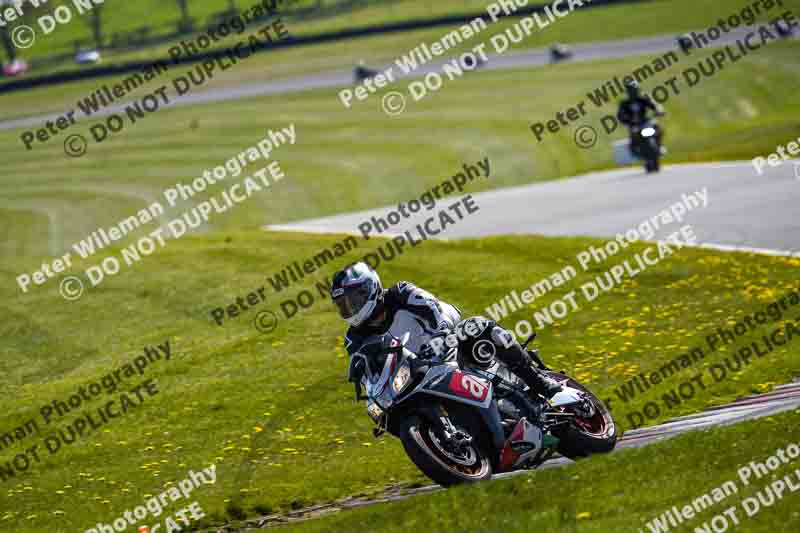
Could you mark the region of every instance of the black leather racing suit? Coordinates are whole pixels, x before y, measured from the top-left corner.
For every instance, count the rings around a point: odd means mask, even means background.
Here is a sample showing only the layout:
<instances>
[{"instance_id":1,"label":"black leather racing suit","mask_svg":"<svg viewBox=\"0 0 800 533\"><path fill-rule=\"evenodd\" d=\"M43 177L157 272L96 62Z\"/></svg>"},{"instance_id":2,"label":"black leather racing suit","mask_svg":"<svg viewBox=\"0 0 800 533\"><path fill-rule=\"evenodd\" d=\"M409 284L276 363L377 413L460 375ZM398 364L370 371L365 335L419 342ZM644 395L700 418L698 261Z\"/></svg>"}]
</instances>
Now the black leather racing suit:
<instances>
[{"instance_id":1,"label":"black leather racing suit","mask_svg":"<svg viewBox=\"0 0 800 533\"><path fill-rule=\"evenodd\" d=\"M663 108L658 104L653 102L649 97L638 96L634 98L627 98L620 103L619 109L617 115L619 122L627 126L630 130L631 149L635 149L634 142L638 140L638 132L648 120L648 111L652 111L655 114L659 115L663 114ZM661 144L662 138L661 128L657 128L657 135L659 144Z\"/></svg>"},{"instance_id":2,"label":"black leather racing suit","mask_svg":"<svg viewBox=\"0 0 800 533\"><path fill-rule=\"evenodd\" d=\"M654 103L651 99L641 96L636 97L623 100L620 104L617 116L618 120L623 124L629 127L640 127L648 120L648 110L659 115L662 111L662 107Z\"/></svg>"},{"instance_id":3,"label":"black leather racing suit","mask_svg":"<svg viewBox=\"0 0 800 533\"><path fill-rule=\"evenodd\" d=\"M408 282L401 282L384 291L384 304L385 318L378 324L368 322L359 327L350 327L345 336L345 346L351 358L359 356L359 350L366 339L374 335L390 333L399 340L406 332L410 333L406 346L410 351L419 354L428 343L435 337L443 335L455 328L461 318L461 313L456 307L438 299L428 292ZM561 389L558 385L532 365L530 356L514 339L512 334L488 319L480 319L484 326L479 334L474 337L475 341L484 339L492 342L495 347L495 356L530 387L533 391L549 398ZM347 377L351 381L357 381L358 377L351 374Z\"/></svg>"}]
</instances>

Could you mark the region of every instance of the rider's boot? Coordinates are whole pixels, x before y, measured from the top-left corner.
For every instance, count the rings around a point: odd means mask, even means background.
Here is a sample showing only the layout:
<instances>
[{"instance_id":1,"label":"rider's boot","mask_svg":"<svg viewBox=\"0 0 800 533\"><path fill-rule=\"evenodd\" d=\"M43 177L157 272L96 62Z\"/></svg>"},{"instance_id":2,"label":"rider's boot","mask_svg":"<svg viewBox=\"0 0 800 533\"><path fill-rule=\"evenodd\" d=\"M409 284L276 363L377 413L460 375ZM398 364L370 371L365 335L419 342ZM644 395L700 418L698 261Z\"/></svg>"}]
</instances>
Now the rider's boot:
<instances>
[{"instance_id":1,"label":"rider's boot","mask_svg":"<svg viewBox=\"0 0 800 533\"><path fill-rule=\"evenodd\" d=\"M555 380L548 376L540 370L533 367L529 361L509 368L530 388L532 393L541 395L546 399L551 399L554 395L563 390L562 386L558 384Z\"/></svg>"},{"instance_id":2,"label":"rider's boot","mask_svg":"<svg viewBox=\"0 0 800 533\"><path fill-rule=\"evenodd\" d=\"M539 394L549 399L562 390L561 385L537 368L533 367L532 359L522 346L514 340L510 333L496 326L492 331L492 337L497 347L496 356L516 375L530 388L533 394Z\"/></svg>"}]
</instances>

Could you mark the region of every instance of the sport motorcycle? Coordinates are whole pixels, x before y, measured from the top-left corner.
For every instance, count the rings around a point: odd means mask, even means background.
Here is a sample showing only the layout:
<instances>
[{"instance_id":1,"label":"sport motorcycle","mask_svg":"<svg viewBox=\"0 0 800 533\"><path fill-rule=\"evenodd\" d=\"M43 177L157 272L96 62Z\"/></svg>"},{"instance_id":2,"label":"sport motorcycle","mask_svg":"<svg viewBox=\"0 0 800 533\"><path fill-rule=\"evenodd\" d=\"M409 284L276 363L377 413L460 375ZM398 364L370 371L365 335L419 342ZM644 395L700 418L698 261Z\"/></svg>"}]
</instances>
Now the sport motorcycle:
<instances>
[{"instance_id":1,"label":"sport motorcycle","mask_svg":"<svg viewBox=\"0 0 800 533\"><path fill-rule=\"evenodd\" d=\"M589 390L562 372L554 372L543 363L537 350L526 349L536 334L531 335L523 345L537 366L561 384L563 390L549 400L531 394L526 385L495 357L492 345L486 343L478 350L464 350L454 346L441 356L423 357L406 349L408 334L401 340L387 334L371 336L358 352L365 357L353 357L350 362L350 374L355 377L355 394L358 401L366 398L368 414L375 424L373 434L377 438L386 432L400 439L408 456L425 475L443 487L489 479L495 473L536 468L557 453L571 459L613 451L617 438L617 429L608 408Z\"/></svg>"},{"instance_id":2,"label":"sport motorcycle","mask_svg":"<svg viewBox=\"0 0 800 533\"><path fill-rule=\"evenodd\" d=\"M632 141L630 147L631 154L638 159L644 161L645 165L645 169L647 173L659 172L660 166L660 158L666 153L666 149L661 145L661 128L655 121L651 120L640 127L633 129Z\"/></svg>"}]
</instances>

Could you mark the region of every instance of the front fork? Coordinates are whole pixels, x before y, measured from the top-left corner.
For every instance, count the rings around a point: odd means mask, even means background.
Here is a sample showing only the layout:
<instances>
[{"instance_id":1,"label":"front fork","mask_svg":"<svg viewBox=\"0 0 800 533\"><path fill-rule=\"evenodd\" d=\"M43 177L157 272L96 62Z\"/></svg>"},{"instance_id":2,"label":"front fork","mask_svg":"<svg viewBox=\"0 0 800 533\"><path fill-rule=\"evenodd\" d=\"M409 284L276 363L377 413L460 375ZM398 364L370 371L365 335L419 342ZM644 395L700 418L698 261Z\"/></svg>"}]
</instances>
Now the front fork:
<instances>
[{"instance_id":1,"label":"front fork","mask_svg":"<svg viewBox=\"0 0 800 533\"><path fill-rule=\"evenodd\" d=\"M458 449L470 444L473 438L454 426L444 406L440 404L436 404L419 409L430 423L437 434L442 436L444 442Z\"/></svg>"},{"instance_id":2,"label":"front fork","mask_svg":"<svg viewBox=\"0 0 800 533\"><path fill-rule=\"evenodd\" d=\"M452 423L444 407L438 404L419 407L416 410L431 424L438 434L443 435L447 439L458 431ZM378 438L384 434L388 428L388 414L384 413L380 419L376 423L376 427L373 428L373 437Z\"/></svg>"}]
</instances>

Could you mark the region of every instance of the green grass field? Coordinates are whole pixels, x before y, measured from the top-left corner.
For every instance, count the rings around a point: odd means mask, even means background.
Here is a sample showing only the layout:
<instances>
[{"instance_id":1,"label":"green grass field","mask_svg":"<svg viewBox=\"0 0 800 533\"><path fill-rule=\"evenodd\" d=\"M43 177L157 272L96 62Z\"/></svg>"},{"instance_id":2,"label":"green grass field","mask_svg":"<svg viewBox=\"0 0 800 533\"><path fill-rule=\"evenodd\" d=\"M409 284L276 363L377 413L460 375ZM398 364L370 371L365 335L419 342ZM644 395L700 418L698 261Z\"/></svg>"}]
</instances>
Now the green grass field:
<instances>
[{"instance_id":1,"label":"green grass field","mask_svg":"<svg viewBox=\"0 0 800 533\"><path fill-rule=\"evenodd\" d=\"M290 289L276 295L266 279L292 261L312 256L342 236L269 233L260 226L406 201L454 174L464 162L490 157L493 179L471 186L469 192L554 179L613 166L609 137L589 151L574 146L572 127L537 144L528 127L573 104L600 83L640 66L648 57L551 67L477 72L454 82L390 120L380 111L380 94L347 111L330 89L162 110L102 144L91 143L83 159L66 158L61 144L68 133L89 134L86 121L31 152L21 149L20 130L0 132L0 308L8 318L0 323L0 370L5 393L0 400L0 437L32 419L47 402L62 400L141 354L143 347L170 341L173 359L152 364L143 377L126 380L125 390L147 378L157 379L159 393L120 419L30 466L27 472L0 483L0 532L78 532L110 521L197 470L216 464L219 481L196 492L209 526L359 494L379 494L390 484L406 487L427 482L392 439L373 440L364 406L355 404L345 374L342 321L313 288L342 264L363 255L381 243L373 239ZM670 504L679 504L735 473L736 467L796 438L797 413L588 461L572 468L450 492L400 504L351 513L296 528L318 530L349 528L455 527L445 515L462 513L482 531L563 530L562 524L581 531L635 530ZM634 373L656 371L667 360L701 343L717 326L728 325L797 287L797 259L685 249L542 332L538 342L546 359L607 397ZM70 303L59 296L57 278L22 295L15 276L35 269L95 229L115 224L159 197L164 188L195 178L278 128L296 124L297 144L273 151L287 178L183 239L172 242ZM768 47L668 102L665 124L670 155L666 162L749 159L796 137L800 114L793 90L800 78L799 45L790 41ZM379 268L386 283L409 279L474 315L513 289L522 289L573 262L577 253L600 239L517 236L425 243ZM215 86L328 69L366 53L387 61L416 44L418 33L352 41L332 51L321 46L273 53L217 82ZM688 413L784 382L800 374L800 349L791 342L649 423ZM63 109L98 86L92 81L4 96L3 118ZM280 302L310 289L316 302L270 334L259 333L252 323L260 310L280 311ZM655 2L664 31L713 19L726 9L721 2L692 2L708 10L670 11L680 3ZM211 311L264 286L267 301L218 327L211 318ZM783 526L798 523L795 508L786 502L761 514L751 530L790 531ZM766 326L672 378L674 386L769 331ZM73 419L74 412L33 437L0 448L0 473L8 461ZM670 384L612 407L625 429L628 415L669 391ZM614 27L609 20L590 35L597 39L647 34L626 18ZM607 270L612 261L595 267L535 304L541 307ZM121 249L112 247L69 271L74 275ZM530 307L507 317L506 326L531 316ZM590 24L578 14L561 22L585 28ZM613 260L614 265L643 248L637 245ZM609 105L586 118L596 126ZM660 76L676 75L691 63L683 62ZM504 514L484 518L482 512L496 505ZM521 498L523 512L511 510L510 498ZM220 191L218 187L193 199L196 203ZM797 307L782 322L799 319ZM182 506L175 502L162 519ZM650 489L630 494L628 486Z\"/></svg>"},{"instance_id":2,"label":"green grass field","mask_svg":"<svg viewBox=\"0 0 800 533\"><path fill-rule=\"evenodd\" d=\"M719 17L730 15L749 3L745 0L664 0L576 12L541 30L537 30L519 44L512 44L512 49L548 46L554 42L588 42L653 36L704 28L716 22ZM456 27L439 27L430 29L366 37L259 54L212 81L207 87L230 86L244 82L257 82L340 69L351 69L362 59L369 65L380 66L390 64L398 57L423 42L431 43L440 39ZM398 2L380 3L349 14L318 20L294 20L288 17L284 24L293 36L302 36L372 24L462 11L459 7L465 2L458 0L434 3ZM4 97L10 105L0 110L0 119L52 111L59 112L83 95L97 88L99 80L85 83L79 82L10 94ZM155 57L167 57L169 49L175 42L139 50L107 54L103 63L151 60ZM466 50L517 23L518 18L500 19L485 31L485 38L475 37L452 50L453 54ZM75 70L76 66L68 62L63 64L46 66L34 74ZM48 38L54 38L81 26L77 22L54 31ZM28 52L33 53L47 50L49 41L43 37ZM140 24L135 15L127 14L122 20ZM240 39L233 36L218 43L232 45ZM469 0L470 10L480 9L480 3ZM138 4L130 4L125 9L141 9ZM114 78L106 78L103 83L112 82ZM784 3L788 8L793 3L788 0ZM336 54L330 53L335 46Z\"/></svg>"},{"instance_id":3,"label":"green grass field","mask_svg":"<svg viewBox=\"0 0 800 533\"><path fill-rule=\"evenodd\" d=\"M417 18L428 18L456 13L468 13L485 9L486 3L479 0L446 0L429 4L404 0L369 0L362 2L353 2L346 0L280 0L279 4L287 12L296 13L309 7L317 7L317 11L309 16L292 16L313 31L336 30L355 26L401 21ZM103 33L107 41L113 34L132 32L145 25L151 26L156 34L174 30L176 22L181 19L182 13L176 0L144 0L134 3L107 0L100 8ZM61 25L25 52L26 57L34 58L49 54L56 50L71 49L73 41L80 40L87 44L92 38L89 13L81 16L75 8L72 21ZM212 15L225 11L232 4L242 11L259 4L259 0L188 0L188 12L198 27L204 25ZM49 14L62 5L73 6L71 0L49 0L38 8L28 5L23 11L25 16L11 25L22 23L34 26L38 17Z\"/></svg>"},{"instance_id":4,"label":"green grass field","mask_svg":"<svg viewBox=\"0 0 800 533\"><path fill-rule=\"evenodd\" d=\"M541 471L532 475L429 495L422 495L400 503L384 504L302 524L295 524L288 529L299 532L369 529L400 533L416 527L428 531L450 531L457 529L487 532L625 532L650 531L646 524L674 506L680 509L726 482L733 481L738 491L700 513L676 530L703 531L704 525L731 507L735 507L740 530L751 532L794 532L800 519L795 494L787 491L770 507L761 505L757 514L749 518L742 503L746 498L757 498L757 493L776 480L792 474L798 467L797 460L760 479L750 478L747 485L737 476L737 470L751 461L763 461L778 450L799 441L800 410L761 421L681 437L641 449L630 450L564 468ZM633 486L637 495L630 494Z\"/></svg>"},{"instance_id":5,"label":"green grass field","mask_svg":"<svg viewBox=\"0 0 800 533\"><path fill-rule=\"evenodd\" d=\"M297 34L308 34L417 19L425 19L457 14L483 12L491 2L479 0L444 0L433 4L408 0L376 0L352 3L340 0L294 0L283 5L288 14L300 8L317 5L321 7L315 16L300 18L296 16L289 18L297 22ZM153 33L164 33L174 28L174 23L180 19L181 12L176 1L159 2L152 0L144 0L136 3L106 2L101 9L102 30L107 40L112 34L131 32L145 25L153 27ZM75 9L74 18L69 22L59 26L49 34L41 35L35 44L22 52L23 57L32 59L63 51L72 50L74 41L91 42L92 34L89 14L80 16ZM620 12L631 14L623 24L642 32L640 22L650 19L645 14L670 14L675 18L663 30L688 29L687 20L680 21L674 16L675 10L667 7L668 1L651 1L639 6L627 5L611 8L611 12L617 19ZM189 13L197 25L203 25L211 15L226 10L230 2L222 0L193 0L188 3ZM37 9L28 6L24 11L25 17L17 23L25 23L39 30L36 19L44 14L50 14L60 5L72 5L70 0L51 0ZM233 0L232 4L242 11L259 3L255 0ZM709 6L722 6L720 0L703 0L703 9L698 9L698 14ZM152 50L141 50L140 54L151 54ZM110 57L119 59L114 51ZM337 6L341 7L341 13L337 13Z\"/></svg>"},{"instance_id":6,"label":"green grass field","mask_svg":"<svg viewBox=\"0 0 800 533\"><path fill-rule=\"evenodd\" d=\"M337 237L224 232L169 242L168 246L71 303L58 298L55 282L23 296L13 286L13 275L31 264L23 259L5 259L2 274L3 311L12 318L3 323L2 369L7 393L0 401L3 430L11 430L34 417L43 403L64 398L140 354L143 346L171 341L173 360L154 364L142 379L157 378L160 393L124 418L32 466L24 476L6 482L0 494L4 514L0 529L21 531L68 531L112 518L190 470L217 464L219 481L198 495L213 524L222 522L227 509L235 516L277 511L354 494L380 491L386 484L425 482L393 439L373 440L363 407L351 401L352 389L346 382L342 324L327 302L319 301L266 336L253 329L254 309L220 327L211 322L210 311L266 284L268 301L259 308L279 311L279 302L322 280L334 270L334 264L282 294L274 294L265 278L296 258L309 257ZM684 250L542 333L540 345L549 362L574 374L606 397L635 371L656 371L664 360L697 345L718 325L752 312L795 286L798 260ZM430 242L379 268L387 283L409 278L473 315L514 287L522 287L559 269L594 240L517 237L455 242ZM790 344L745 368L735 379L720 383L661 417L688 413L791 378L800 371L800 349ZM626 414L667 391L667 387L613 408L622 423ZM604 270L601 264L574 280L574 288ZM732 347L703 361L711 365L732 352ZM12 458L19 445L0 454L0 464ZM509 317L508 324L529 316L529 308ZM363 242L344 262L370 250ZM675 383L690 376L696 367L675 377Z\"/></svg>"},{"instance_id":7,"label":"green grass field","mask_svg":"<svg viewBox=\"0 0 800 533\"><path fill-rule=\"evenodd\" d=\"M410 102L404 114L389 121L380 110L380 93L348 110L340 104L334 90L322 90L160 110L101 144L91 143L86 156L76 160L63 155L63 141L67 134L80 133L89 138L89 123L80 123L30 153L22 149L21 130L0 132L0 156L5 161L6 177L0 184L0 224L10 237L1 247L16 254L33 255L65 247L101 225L109 225L176 182L191 179L261 139L268 129L296 124L298 145L281 147L275 154L293 174L293 181L266 198L254 200L212 224L215 229L246 228L390 204L410 198L456 172L464 162L489 157L493 162L493 179L480 185L486 189L542 181L613 166L611 140L624 137L623 131L601 137L594 149L582 150L573 143L574 126L537 142L528 128L532 122L553 118L556 112L571 106L604 81L643 65L647 57L617 61L576 64L555 68L478 71L452 82L419 102ZM779 43L747 58L666 103L666 142L671 152L666 162L750 158L770 151L793 136L798 126L798 103L789 89L799 81L798 43ZM590 103L588 121L599 129L600 115L616 112L613 104L597 110ZM663 80L691 64L686 60L659 74ZM50 233L47 227L54 220L60 231ZM30 231L42 237L28 238Z\"/></svg>"}]
</instances>

